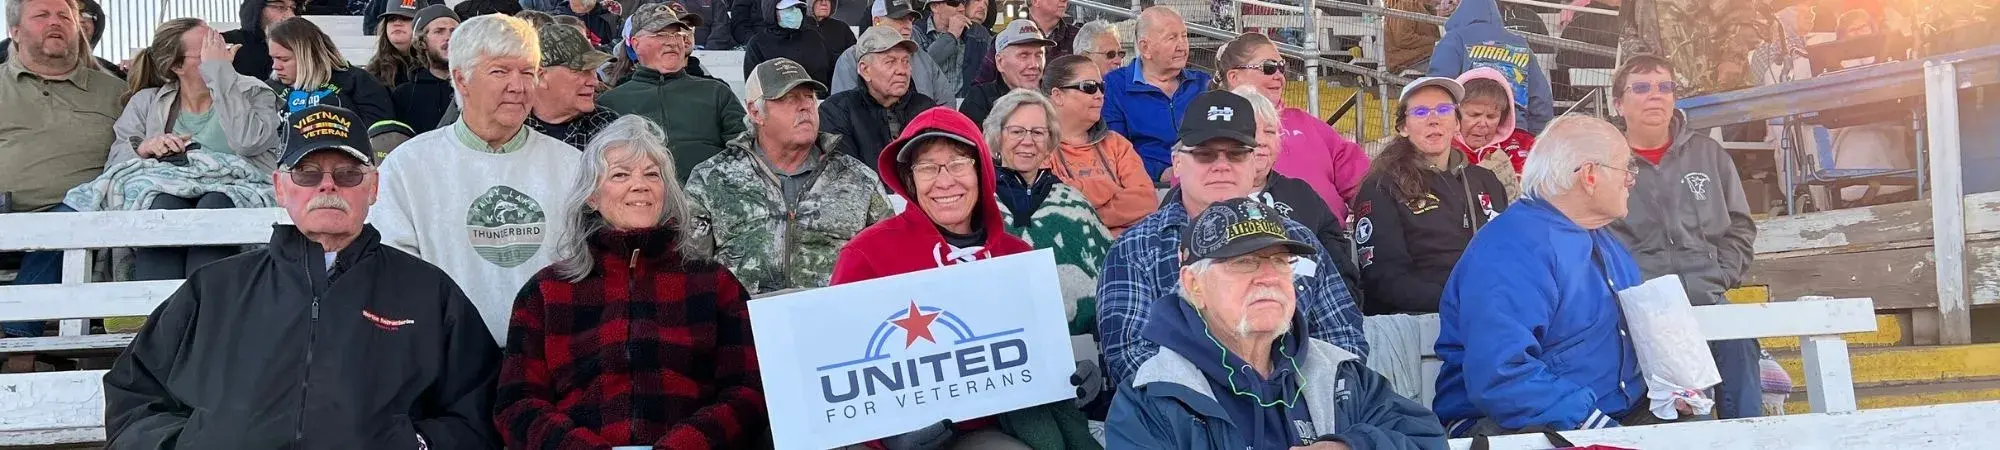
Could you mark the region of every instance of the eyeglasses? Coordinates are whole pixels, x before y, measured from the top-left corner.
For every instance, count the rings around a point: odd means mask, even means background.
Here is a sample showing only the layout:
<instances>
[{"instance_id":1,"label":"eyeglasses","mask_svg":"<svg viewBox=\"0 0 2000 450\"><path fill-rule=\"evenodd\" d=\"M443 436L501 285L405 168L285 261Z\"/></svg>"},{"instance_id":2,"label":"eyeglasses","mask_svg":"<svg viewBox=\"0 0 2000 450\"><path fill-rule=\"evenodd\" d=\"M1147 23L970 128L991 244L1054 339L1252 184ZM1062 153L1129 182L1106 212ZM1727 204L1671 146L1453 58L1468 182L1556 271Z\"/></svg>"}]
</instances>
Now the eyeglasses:
<instances>
[{"instance_id":1,"label":"eyeglasses","mask_svg":"<svg viewBox=\"0 0 2000 450\"><path fill-rule=\"evenodd\" d=\"M1281 61L1275 60L1265 60L1259 63L1237 66L1233 69L1244 70L1260 70L1263 75L1274 75L1279 73L1285 68L1285 64Z\"/></svg>"},{"instance_id":2,"label":"eyeglasses","mask_svg":"<svg viewBox=\"0 0 2000 450\"><path fill-rule=\"evenodd\" d=\"M1629 84L1628 91L1633 94L1645 95L1657 91L1663 94L1671 94L1677 91L1678 84L1673 81L1661 81L1656 83L1636 82Z\"/></svg>"},{"instance_id":3,"label":"eyeglasses","mask_svg":"<svg viewBox=\"0 0 2000 450\"><path fill-rule=\"evenodd\" d=\"M1113 51L1095 52L1086 52L1085 55L1102 55L1105 59L1116 60L1123 60L1127 54L1124 50L1111 50Z\"/></svg>"},{"instance_id":4,"label":"eyeglasses","mask_svg":"<svg viewBox=\"0 0 2000 450\"><path fill-rule=\"evenodd\" d=\"M1453 114L1456 110L1456 105L1452 103L1442 103L1432 106L1419 106L1411 108L1408 113L1411 117L1422 118L1429 117L1435 115L1442 117L1443 116Z\"/></svg>"},{"instance_id":5,"label":"eyeglasses","mask_svg":"<svg viewBox=\"0 0 2000 450\"><path fill-rule=\"evenodd\" d=\"M1587 161L1587 164L1597 167L1624 173L1623 174L1627 182L1635 181L1638 168L1637 162L1628 162L1623 168L1599 161ZM1578 167L1573 173L1582 171L1586 167Z\"/></svg>"},{"instance_id":6,"label":"eyeglasses","mask_svg":"<svg viewBox=\"0 0 2000 450\"><path fill-rule=\"evenodd\" d=\"M1267 266L1274 267L1282 271L1288 272L1297 259L1297 256L1286 253L1280 253L1269 255L1244 255L1220 261L1219 265L1228 272L1241 275L1256 273Z\"/></svg>"},{"instance_id":7,"label":"eyeglasses","mask_svg":"<svg viewBox=\"0 0 2000 450\"><path fill-rule=\"evenodd\" d=\"M915 164L911 169L913 178L920 182L931 180L936 178L942 174L948 173L955 177L962 177L971 175L977 161L971 158L961 157L944 164L928 163Z\"/></svg>"},{"instance_id":8,"label":"eyeglasses","mask_svg":"<svg viewBox=\"0 0 2000 450\"><path fill-rule=\"evenodd\" d=\"M1057 86L1057 89L1062 89L1075 90L1087 95L1094 95L1103 91L1104 83L1094 80L1087 80L1067 85Z\"/></svg>"},{"instance_id":9,"label":"eyeglasses","mask_svg":"<svg viewBox=\"0 0 2000 450\"><path fill-rule=\"evenodd\" d=\"M1046 141L1049 135L1049 129L1045 127L1037 127L1007 126L1003 129L1006 136L1011 139L1020 140L1025 140L1031 138L1037 141Z\"/></svg>"},{"instance_id":10,"label":"eyeglasses","mask_svg":"<svg viewBox=\"0 0 2000 450\"><path fill-rule=\"evenodd\" d=\"M295 168L287 172L293 183L301 187L318 187L327 175L331 175L335 185L344 188L350 188L360 185L370 171L366 169L355 167L344 167L330 171L308 170L304 168Z\"/></svg>"},{"instance_id":11,"label":"eyeglasses","mask_svg":"<svg viewBox=\"0 0 2000 450\"><path fill-rule=\"evenodd\" d=\"M1234 146L1226 148L1200 147L1183 147L1178 151L1190 155L1198 164L1214 164L1218 159L1226 154L1228 161L1232 163L1241 163L1246 161L1254 149L1247 146Z\"/></svg>"}]
</instances>

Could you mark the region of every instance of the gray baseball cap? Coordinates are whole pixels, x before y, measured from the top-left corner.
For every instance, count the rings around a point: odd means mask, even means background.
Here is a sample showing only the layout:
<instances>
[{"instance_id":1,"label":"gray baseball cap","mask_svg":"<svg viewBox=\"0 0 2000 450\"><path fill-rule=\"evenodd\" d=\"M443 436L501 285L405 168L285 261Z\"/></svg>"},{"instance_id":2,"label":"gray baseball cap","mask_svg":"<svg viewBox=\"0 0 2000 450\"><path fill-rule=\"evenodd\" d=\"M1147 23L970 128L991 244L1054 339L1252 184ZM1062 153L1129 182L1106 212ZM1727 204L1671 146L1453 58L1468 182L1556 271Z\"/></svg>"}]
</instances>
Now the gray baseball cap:
<instances>
[{"instance_id":1,"label":"gray baseball cap","mask_svg":"<svg viewBox=\"0 0 2000 450\"><path fill-rule=\"evenodd\" d=\"M785 58L775 58L761 63L754 67L749 76L749 81L761 89L761 100L772 100L785 96L798 86L811 86L817 95L825 93L828 88L823 84L811 78L809 73L798 62Z\"/></svg>"},{"instance_id":2,"label":"gray baseball cap","mask_svg":"<svg viewBox=\"0 0 2000 450\"><path fill-rule=\"evenodd\" d=\"M1031 19L1024 18L1011 21L996 37L994 43L996 52L1002 51L1007 47L1015 45L1033 45L1046 47L1058 45L1055 41L1046 38L1044 34Z\"/></svg>"},{"instance_id":3,"label":"gray baseball cap","mask_svg":"<svg viewBox=\"0 0 2000 450\"><path fill-rule=\"evenodd\" d=\"M386 7L383 13L379 14L378 17L391 16L397 16L414 20L417 16L419 8L426 5L426 2L418 0L393 0L395 1Z\"/></svg>"},{"instance_id":4,"label":"gray baseball cap","mask_svg":"<svg viewBox=\"0 0 2000 450\"><path fill-rule=\"evenodd\" d=\"M887 26L870 27L860 36L856 45L858 56L883 52L898 47L902 47L913 53L918 51L918 45L913 41L904 37L897 31Z\"/></svg>"}]
</instances>

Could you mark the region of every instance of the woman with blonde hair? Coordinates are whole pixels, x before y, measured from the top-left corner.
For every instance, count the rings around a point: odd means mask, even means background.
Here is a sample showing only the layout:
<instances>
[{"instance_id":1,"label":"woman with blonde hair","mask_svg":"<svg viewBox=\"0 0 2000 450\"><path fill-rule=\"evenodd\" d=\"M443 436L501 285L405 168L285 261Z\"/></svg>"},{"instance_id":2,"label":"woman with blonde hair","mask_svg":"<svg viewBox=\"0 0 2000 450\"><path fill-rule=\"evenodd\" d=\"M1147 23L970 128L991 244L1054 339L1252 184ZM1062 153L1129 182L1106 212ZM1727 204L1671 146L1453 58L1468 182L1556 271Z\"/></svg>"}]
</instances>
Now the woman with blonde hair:
<instances>
[{"instance_id":1,"label":"woman with blonde hair","mask_svg":"<svg viewBox=\"0 0 2000 450\"><path fill-rule=\"evenodd\" d=\"M270 175L277 167L281 120L271 102L273 89L256 79L236 73L231 64L233 58L221 35L197 18L170 19L156 28L151 45L134 56L125 109L113 126L115 136L102 175L69 191L64 203L80 211L254 208L275 206ZM235 246L136 249L133 277L142 280L183 279L194 269L237 252Z\"/></svg>"},{"instance_id":2,"label":"woman with blonde hair","mask_svg":"<svg viewBox=\"0 0 2000 450\"><path fill-rule=\"evenodd\" d=\"M281 86L277 93L281 113L287 115L313 105L339 106L355 112L362 122L359 126L370 130L370 137L382 132L395 131L413 135L408 126L391 121L393 107L389 92L372 76L347 62L327 35L314 23L304 18L296 17L279 22L268 31L269 54L273 62L272 79Z\"/></svg>"}]
</instances>

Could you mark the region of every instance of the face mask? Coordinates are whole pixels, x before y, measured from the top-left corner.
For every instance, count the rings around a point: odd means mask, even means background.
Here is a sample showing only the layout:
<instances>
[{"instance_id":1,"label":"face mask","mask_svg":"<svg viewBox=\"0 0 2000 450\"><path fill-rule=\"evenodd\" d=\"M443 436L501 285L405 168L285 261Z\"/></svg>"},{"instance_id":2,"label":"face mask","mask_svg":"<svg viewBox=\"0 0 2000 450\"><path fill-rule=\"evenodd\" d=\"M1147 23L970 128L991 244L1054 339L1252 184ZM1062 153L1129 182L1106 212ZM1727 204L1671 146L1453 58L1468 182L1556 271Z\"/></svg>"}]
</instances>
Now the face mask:
<instances>
[{"instance_id":1,"label":"face mask","mask_svg":"<svg viewBox=\"0 0 2000 450\"><path fill-rule=\"evenodd\" d=\"M802 25L804 18L804 11L800 8L788 8L778 12L778 21L780 26L787 29L799 29Z\"/></svg>"}]
</instances>

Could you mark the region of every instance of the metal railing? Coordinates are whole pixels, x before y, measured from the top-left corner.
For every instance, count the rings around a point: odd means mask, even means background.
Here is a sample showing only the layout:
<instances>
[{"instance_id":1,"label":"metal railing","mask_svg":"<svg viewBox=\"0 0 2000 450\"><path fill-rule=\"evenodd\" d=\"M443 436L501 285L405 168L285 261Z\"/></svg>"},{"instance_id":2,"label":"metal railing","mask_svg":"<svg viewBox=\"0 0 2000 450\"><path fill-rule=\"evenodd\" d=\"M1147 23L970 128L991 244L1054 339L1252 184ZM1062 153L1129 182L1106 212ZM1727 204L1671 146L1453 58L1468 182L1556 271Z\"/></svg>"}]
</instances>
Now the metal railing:
<instances>
[{"instance_id":1,"label":"metal railing","mask_svg":"<svg viewBox=\"0 0 2000 450\"><path fill-rule=\"evenodd\" d=\"M104 11L103 37L94 50L93 55L115 62L124 61L149 44L155 27L166 20L183 17L199 18L205 21L233 24L239 21L238 12L241 0L101 0ZM4 23L0 23L0 33L5 33L7 29Z\"/></svg>"}]
</instances>

